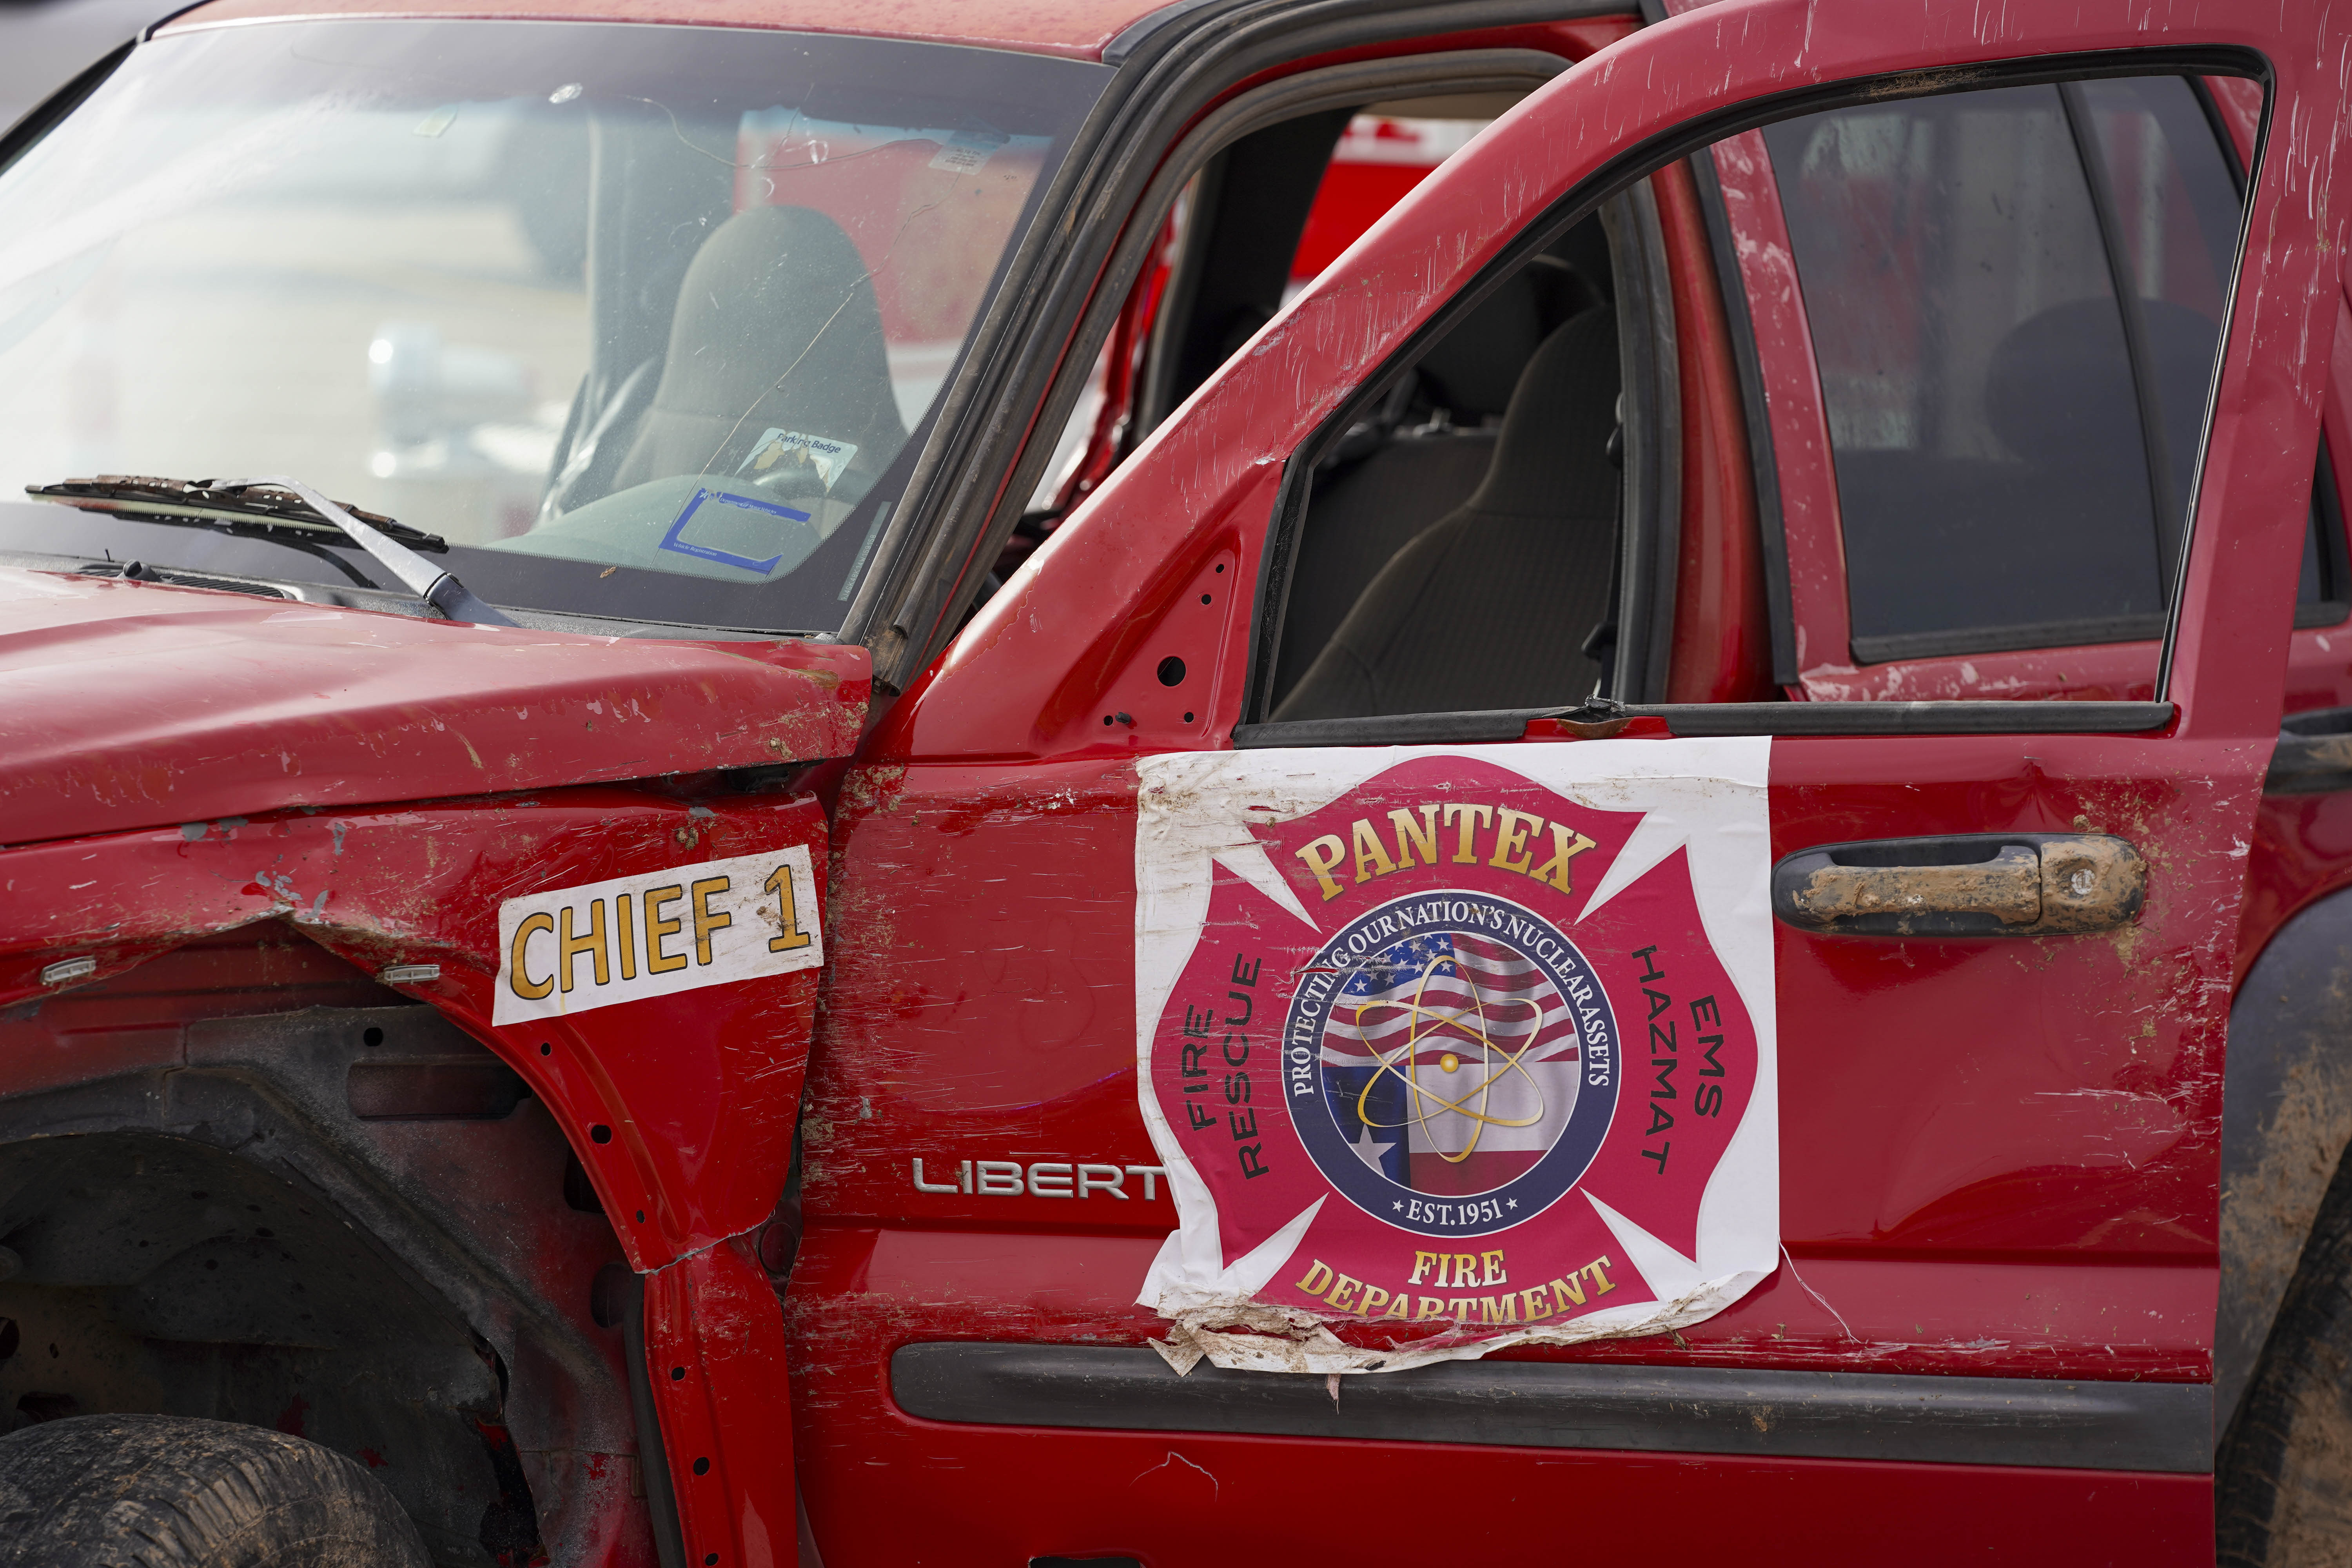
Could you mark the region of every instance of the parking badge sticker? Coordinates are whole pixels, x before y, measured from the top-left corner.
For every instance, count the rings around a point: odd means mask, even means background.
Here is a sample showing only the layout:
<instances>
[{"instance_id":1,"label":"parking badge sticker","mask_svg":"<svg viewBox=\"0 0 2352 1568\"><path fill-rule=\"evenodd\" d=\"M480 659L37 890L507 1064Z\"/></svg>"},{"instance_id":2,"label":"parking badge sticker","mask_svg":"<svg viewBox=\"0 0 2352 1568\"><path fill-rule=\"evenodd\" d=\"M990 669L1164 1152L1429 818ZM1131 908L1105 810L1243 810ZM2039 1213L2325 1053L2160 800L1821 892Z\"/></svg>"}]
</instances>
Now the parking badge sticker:
<instances>
[{"instance_id":1,"label":"parking badge sticker","mask_svg":"<svg viewBox=\"0 0 2352 1568\"><path fill-rule=\"evenodd\" d=\"M797 846L761 855L743 856L535 893L502 902L499 911L499 953L493 1024L502 1025L822 966L824 956L809 847Z\"/></svg>"},{"instance_id":2,"label":"parking badge sticker","mask_svg":"<svg viewBox=\"0 0 2352 1568\"><path fill-rule=\"evenodd\" d=\"M1773 1269L1780 1247L1767 774L1769 739L1600 741L1549 746L1222 752L1146 758L1140 763L1137 912L1139 1099L1179 1214L1139 1299L1175 1321L1164 1351L1181 1370L1204 1354L1220 1365L1316 1372L1380 1372L1518 1344L1663 1332L1720 1311Z\"/></svg>"},{"instance_id":3,"label":"parking badge sticker","mask_svg":"<svg viewBox=\"0 0 2352 1568\"><path fill-rule=\"evenodd\" d=\"M1014 140L1007 134L994 132L964 130L950 134L929 163L929 168L961 175L974 174L982 168L995 153Z\"/></svg>"},{"instance_id":4,"label":"parking badge sticker","mask_svg":"<svg viewBox=\"0 0 2352 1568\"><path fill-rule=\"evenodd\" d=\"M788 482L804 473L814 476L818 489L829 493L859 449L856 444L771 426L763 431L736 472L751 474L755 482L763 486Z\"/></svg>"}]
</instances>

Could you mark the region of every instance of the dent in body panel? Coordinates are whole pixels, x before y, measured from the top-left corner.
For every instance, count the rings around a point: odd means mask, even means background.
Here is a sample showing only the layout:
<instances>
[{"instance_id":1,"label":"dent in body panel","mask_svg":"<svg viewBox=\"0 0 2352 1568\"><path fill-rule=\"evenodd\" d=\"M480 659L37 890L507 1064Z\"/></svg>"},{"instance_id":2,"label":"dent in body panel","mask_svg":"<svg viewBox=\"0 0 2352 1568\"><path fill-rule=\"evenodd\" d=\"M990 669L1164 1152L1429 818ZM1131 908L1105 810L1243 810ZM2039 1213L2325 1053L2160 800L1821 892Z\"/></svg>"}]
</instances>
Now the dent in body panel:
<instances>
[{"instance_id":1,"label":"dent in body panel","mask_svg":"<svg viewBox=\"0 0 2352 1568\"><path fill-rule=\"evenodd\" d=\"M629 1266L651 1275L648 1354L671 1363L657 1384L680 1510L696 1552L758 1562L791 1526L789 1428L747 1415L783 1363L779 1306L747 1237L774 1213L785 1182L818 976L814 971L717 984L499 1027L490 1023L504 959L498 939L499 904L519 894L674 868L682 883L707 863L824 845L826 823L814 798L722 797L707 805L621 791L571 790L535 800L502 799L341 815L293 812L20 847L0 860L16 921L0 931L0 1004L58 1007L94 982L131 982L187 945L269 925L305 939L431 1006L520 1075L583 1168ZM128 1043L131 1056L168 1072L183 1036L172 1029ZM397 1109L401 1087L375 1077L348 1092L362 1116ZM90 972L64 987L46 980L64 953L90 961ZM440 1093L450 1086L437 1057L407 1087ZM816 877L819 909L801 912L821 925L824 879ZM526 1457L551 1482L567 1473ZM543 1424L522 1412L518 1430Z\"/></svg>"},{"instance_id":2,"label":"dent in body panel","mask_svg":"<svg viewBox=\"0 0 2352 1568\"><path fill-rule=\"evenodd\" d=\"M116 976L194 939L276 919L371 974L406 970L396 989L434 1007L505 1059L556 1116L593 1178L634 1263L642 1268L738 1234L765 1218L783 1181L817 977L808 971L750 985L715 985L557 1018L492 1026L499 905L510 896L634 871L691 867L732 854L822 843L825 824L814 800L729 800L709 807L619 791L578 790L546 796L336 815L298 812L215 821L192 839L179 826L21 847L0 859L13 919L0 930L0 1005L58 994L40 978L65 957L90 958L93 971L73 985Z\"/></svg>"}]
</instances>

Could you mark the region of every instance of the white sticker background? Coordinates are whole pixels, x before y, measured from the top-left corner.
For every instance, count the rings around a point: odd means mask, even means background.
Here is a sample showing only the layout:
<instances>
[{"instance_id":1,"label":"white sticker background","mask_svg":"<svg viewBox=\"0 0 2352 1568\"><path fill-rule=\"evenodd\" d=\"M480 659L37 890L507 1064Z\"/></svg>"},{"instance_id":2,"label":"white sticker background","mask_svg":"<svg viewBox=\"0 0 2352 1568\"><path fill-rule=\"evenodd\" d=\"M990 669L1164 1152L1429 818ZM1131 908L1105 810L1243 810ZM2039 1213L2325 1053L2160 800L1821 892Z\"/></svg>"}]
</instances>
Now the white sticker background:
<instances>
[{"instance_id":1,"label":"white sticker background","mask_svg":"<svg viewBox=\"0 0 2352 1568\"><path fill-rule=\"evenodd\" d=\"M796 846L763 854L732 858L535 893L502 902L499 912L499 967L493 1016L496 1025L580 1013L610 1005L822 966L824 956L810 849Z\"/></svg>"},{"instance_id":2,"label":"white sticker background","mask_svg":"<svg viewBox=\"0 0 2352 1568\"><path fill-rule=\"evenodd\" d=\"M1732 1304L1778 1267L1780 1246L1775 979L1769 901L1769 737L1584 741L1561 744L1274 750L1166 754L1139 759L1136 929L1139 1089L1141 1110L1180 1216L1149 1270L1137 1300L1178 1322L1164 1352L1183 1371L1202 1353L1220 1366L1323 1373L1401 1369L1432 1361L1477 1357L1505 1345L1654 1333L1701 1321ZM1688 1257L1598 1204L1603 1219L1657 1300L1463 1345L1383 1352L1362 1351L1322 1331L1299 1341L1276 1332L1220 1333L1214 1325L1244 1321L1265 1331L1281 1326L1252 1300L1287 1263L1316 1211L1311 1207L1251 1253L1224 1263L1214 1199L1168 1123L1152 1089L1150 1044L1169 997L1205 925L1214 867L1221 866L1307 926L1319 926L1249 829L1311 814L1397 764L1420 757L1477 759L1594 808L1644 816L1578 917L1591 913L1683 848L1705 937L1738 990L1757 1034L1757 1076L1748 1111L1708 1182L1697 1215L1696 1256Z\"/></svg>"}]
</instances>

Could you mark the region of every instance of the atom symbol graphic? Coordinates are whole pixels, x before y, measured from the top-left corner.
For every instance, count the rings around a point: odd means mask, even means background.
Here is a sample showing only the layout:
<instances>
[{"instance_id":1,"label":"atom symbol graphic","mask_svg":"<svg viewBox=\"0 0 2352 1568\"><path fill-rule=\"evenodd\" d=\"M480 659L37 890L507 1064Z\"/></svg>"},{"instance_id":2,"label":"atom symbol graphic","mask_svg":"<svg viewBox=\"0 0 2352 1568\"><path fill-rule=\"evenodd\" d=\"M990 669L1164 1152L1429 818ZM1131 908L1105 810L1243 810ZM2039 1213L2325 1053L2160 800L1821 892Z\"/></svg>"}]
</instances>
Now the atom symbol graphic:
<instances>
[{"instance_id":1,"label":"atom symbol graphic","mask_svg":"<svg viewBox=\"0 0 2352 1568\"><path fill-rule=\"evenodd\" d=\"M1408 1020L1407 1039L1392 1052L1373 1051L1377 1067L1357 1097L1356 1115L1366 1129L1389 1130L1417 1123L1432 1149L1451 1164L1470 1159L1487 1126L1518 1128L1538 1125L1546 1117L1546 1103L1542 1083L1520 1059L1536 1042L1543 1008L1532 995L1498 998L1496 1022L1490 1026L1486 996L1466 967L1442 954L1424 959L1410 1002L1375 1000L1356 1007L1357 1027L1368 1028L1367 1013L1390 1009L1379 1021ZM1421 1081L1410 1069L1419 1064L1421 1046L1431 1039L1476 1049L1475 1071L1484 1075L1452 1097ZM1516 1073L1536 1095L1534 1114L1514 1119L1487 1113L1496 1086ZM1408 1121L1385 1122L1371 1120L1369 1101L1373 1089L1387 1077L1405 1086L1412 1110ZM1533 1016L1525 1043L1515 1052L1494 1039L1493 1028L1502 1024L1501 1009L1514 1005L1528 1007ZM1443 969L1469 991L1471 1001L1465 1008L1432 1004L1426 998L1431 976ZM1466 1118L1473 1125L1467 1141L1458 1152L1444 1148L1430 1123L1431 1115L1450 1113ZM1447 1049L1435 1064L1449 1078L1467 1066L1461 1049Z\"/></svg>"}]
</instances>

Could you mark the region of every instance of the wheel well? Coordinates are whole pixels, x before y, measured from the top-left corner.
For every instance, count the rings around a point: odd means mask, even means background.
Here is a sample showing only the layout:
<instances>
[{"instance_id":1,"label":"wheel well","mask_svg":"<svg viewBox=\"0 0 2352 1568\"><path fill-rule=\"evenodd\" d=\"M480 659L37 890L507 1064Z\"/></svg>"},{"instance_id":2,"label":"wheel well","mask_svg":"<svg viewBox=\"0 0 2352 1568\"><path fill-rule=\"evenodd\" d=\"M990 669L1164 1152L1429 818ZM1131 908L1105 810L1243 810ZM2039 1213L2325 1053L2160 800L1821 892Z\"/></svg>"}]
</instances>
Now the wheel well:
<instances>
[{"instance_id":1,"label":"wheel well","mask_svg":"<svg viewBox=\"0 0 2352 1568\"><path fill-rule=\"evenodd\" d=\"M103 1074L0 1101L0 1428L75 1414L147 1412L237 1421L301 1435L361 1460L409 1511L437 1563L451 1567L566 1560L589 1540L637 1540L651 1562L621 1333L594 1321L596 1276L622 1262L610 1226L567 1174L576 1163L559 1129L509 1068L429 1008L397 998L289 931L302 952L270 953L273 937L247 935L121 977L115 998L77 993L0 1016L0 1061L77 1050ZM223 994L194 984L204 971L282 970L289 955L306 973L341 968L330 1005L267 1011L285 999L320 1000L316 987L263 985Z\"/></svg>"},{"instance_id":2,"label":"wheel well","mask_svg":"<svg viewBox=\"0 0 2352 1568\"><path fill-rule=\"evenodd\" d=\"M2225 1430L2256 1367L2327 1187L2352 1137L2352 1062L2342 1044L2352 1032L2352 889L2306 905L2271 938L2238 990L2230 1015L2222 1108L2221 1274L2215 1343L2216 1428Z\"/></svg>"}]
</instances>

